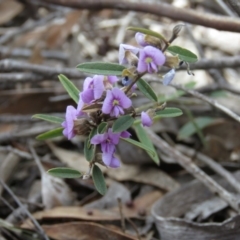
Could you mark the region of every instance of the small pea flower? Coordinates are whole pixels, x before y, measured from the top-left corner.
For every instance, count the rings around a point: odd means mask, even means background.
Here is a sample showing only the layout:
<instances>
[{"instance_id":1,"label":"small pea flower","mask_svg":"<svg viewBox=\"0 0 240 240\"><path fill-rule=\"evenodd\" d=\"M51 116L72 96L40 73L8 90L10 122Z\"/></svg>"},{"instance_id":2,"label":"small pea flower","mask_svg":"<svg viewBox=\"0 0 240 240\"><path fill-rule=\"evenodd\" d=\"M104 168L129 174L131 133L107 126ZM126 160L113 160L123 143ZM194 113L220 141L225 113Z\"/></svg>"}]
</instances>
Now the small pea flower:
<instances>
[{"instance_id":1,"label":"small pea flower","mask_svg":"<svg viewBox=\"0 0 240 240\"><path fill-rule=\"evenodd\" d=\"M148 35L143 34L143 33L138 32L135 34L135 38L138 44L143 47L150 45L161 49L161 40L155 37Z\"/></svg>"},{"instance_id":2,"label":"small pea flower","mask_svg":"<svg viewBox=\"0 0 240 240\"><path fill-rule=\"evenodd\" d=\"M149 114L143 111L141 114L141 120L143 127L147 126L145 127L150 127L152 125L153 121L151 117L150 118Z\"/></svg>"},{"instance_id":3,"label":"small pea flower","mask_svg":"<svg viewBox=\"0 0 240 240\"><path fill-rule=\"evenodd\" d=\"M114 116L117 117L122 114L124 114L124 109L125 109L129 108L132 104L131 100L129 99L123 91L117 88L113 88L112 90L107 90L107 94L102 107L102 112L106 114L110 114L110 116Z\"/></svg>"},{"instance_id":4,"label":"small pea flower","mask_svg":"<svg viewBox=\"0 0 240 240\"><path fill-rule=\"evenodd\" d=\"M73 138L76 134L74 130L74 121L78 120L77 119L77 110L72 106L67 106L65 118L65 121L61 124L64 129L63 131L63 135L69 140Z\"/></svg>"},{"instance_id":5,"label":"small pea flower","mask_svg":"<svg viewBox=\"0 0 240 240\"><path fill-rule=\"evenodd\" d=\"M158 66L162 66L165 62L165 55L158 49L154 47L150 46L147 46L143 48L145 49L141 49L139 55L139 59L137 69L140 73L147 71L149 73L153 73L158 71Z\"/></svg>"},{"instance_id":6,"label":"small pea flower","mask_svg":"<svg viewBox=\"0 0 240 240\"><path fill-rule=\"evenodd\" d=\"M115 147L119 142L120 137L126 138L130 137L130 133L126 132L128 131L124 131L121 133L113 133L111 127L110 129L109 127L108 132L102 134L98 134L94 136L91 140L91 144L98 145L96 144L101 144L102 155L102 159L105 165L110 167L115 168L120 166L120 163L118 159L114 157Z\"/></svg>"},{"instance_id":7,"label":"small pea flower","mask_svg":"<svg viewBox=\"0 0 240 240\"><path fill-rule=\"evenodd\" d=\"M170 71L166 73L163 77L163 81L162 79L163 83L164 86L165 84L165 86L171 83L171 82L175 76L175 69L171 69Z\"/></svg>"},{"instance_id":8,"label":"small pea flower","mask_svg":"<svg viewBox=\"0 0 240 240\"><path fill-rule=\"evenodd\" d=\"M83 87L83 91L81 94L81 98L84 103L90 103L94 100L99 99L102 95L105 89L103 81L104 81L104 76L100 75L95 75L93 78L87 77L84 82Z\"/></svg>"},{"instance_id":9,"label":"small pea flower","mask_svg":"<svg viewBox=\"0 0 240 240\"><path fill-rule=\"evenodd\" d=\"M134 47L130 45L124 44L120 44L119 49L119 64L129 64L133 65L137 64L138 59L136 55L139 51L140 49L136 47Z\"/></svg>"}]
</instances>

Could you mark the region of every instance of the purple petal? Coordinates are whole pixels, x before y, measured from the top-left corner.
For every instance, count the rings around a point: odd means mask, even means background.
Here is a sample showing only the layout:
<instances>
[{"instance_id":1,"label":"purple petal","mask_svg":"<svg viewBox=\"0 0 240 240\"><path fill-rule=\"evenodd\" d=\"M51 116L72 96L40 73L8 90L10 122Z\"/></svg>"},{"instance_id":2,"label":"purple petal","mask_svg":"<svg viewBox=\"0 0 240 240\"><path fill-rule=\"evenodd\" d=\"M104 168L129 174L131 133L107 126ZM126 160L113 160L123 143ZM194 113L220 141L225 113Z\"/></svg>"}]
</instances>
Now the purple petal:
<instances>
[{"instance_id":1,"label":"purple petal","mask_svg":"<svg viewBox=\"0 0 240 240\"><path fill-rule=\"evenodd\" d=\"M108 90L107 91L106 97L103 103L102 110L103 113L108 114L110 113L113 107L113 99L114 101L112 91Z\"/></svg>"},{"instance_id":2,"label":"purple petal","mask_svg":"<svg viewBox=\"0 0 240 240\"><path fill-rule=\"evenodd\" d=\"M128 138L132 135L127 131L122 131L124 132L121 132L120 136L123 138Z\"/></svg>"},{"instance_id":3,"label":"purple petal","mask_svg":"<svg viewBox=\"0 0 240 240\"><path fill-rule=\"evenodd\" d=\"M89 88L90 88L91 83L92 85L93 79L89 77L88 77L84 80L83 88L83 92L84 91Z\"/></svg>"},{"instance_id":4,"label":"purple petal","mask_svg":"<svg viewBox=\"0 0 240 240\"><path fill-rule=\"evenodd\" d=\"M145 34L138 32L135 34L135 39L138 44L143 47L147 46L148 44L145 42L144 37L145 39Z\"/></svg>"},{"instance_id":5,"label":"purple petal","mask_svg":"<svg viewBox=\"0 0 240 240\"><path fill-rule=\"evenodd\" d=\"M68 138L69 140L75 136L75 134L73 130L74 130L74 120L78 119L77 118L76 116L77 114L77 110L72 106L68 106L66 110L66 113L65 120L62 124L62 125L65 129L63 131L64 136Z\"/></svg>"},{"instance_id":6,"label":"purple petal","mask_svg":"<svg viewBox=\"0 0 240 240\"><path fill-rule=\"evenodd\" d=\"M84 90L81 94L81 98L83 102L87 104L90 103L91 103L92 100L94 100L94 94L93 89L89 89L91 88Z\"/></svg>"},{"instance_id":7,"label":"purple petal","mask_svg":"<svg viewBox=\"0 0 240 240\"><path fill-rule=\"evenodd\" d=\"M82 109L84 105L84 101L83 103L81 96L81 92L79 95L79 100L77 108L77 116L80 117L87 115L85 114L87 113L82 112Z\"/></svg>"},{"instance_id":8,"label":"purple petal","mask_svg":"<svg viewBox=\"0 0 240 240\"><path fill-rule=\"evenodd\" d=\"M163 85L165 85L165 86L171 83L171 82L175 76L175 69L172 69L164 75L163 81Z\"/></svg>"},{"instance_id":9,"label":"purple petal","mask_svg":"<svg viewBox=\"0 0 240 240\"><path fill-rule=\"evenodd\" d=\"M110 112L110 116L118 117L120 114L120 110L119 106L114 106L111 113Z\"/></svg>"},{"instance_id":10,"label":"purple petal","mask_svg":"<svg viewBox=\"0 0 240 240\"><path fill-rule=\"evenodd\" d=\"M102 159L105 165L108 166L111 164L113 154L111 153L103 152L102 157Z\"/></svg>"},{"instance_id":11,"label":"purple petal","mask_svg":"<svg viewBox=\"0 0 240 240\"><path fill-rule=\"evenodd\" d=\"M123 108L125 109L130 107L132 105L132 101L128 98L124 92L118 88L113 88L112 91L112 93L114 97L115 100L116 98L119 102L119 105ZM120 109L119 111L121 111Z\"/></svg>"},{"instance_id":12,"label":"purple petal","mask_svg":"<svg viewBox=\"0 0 240 240\"><path fill-rule=\"evenodd\" d=\"M137 67L137 71L140 73L147 71L147 63L145 61L146 55L144 50L140 50L139 57L138 65Z\"/></svg>"},{"instance_id":13,"label":"purple petal","mask_svg":"<svg viewBox=\"0 0 240 240\"><path fill-rule=\"evenodd\" d=\"M120 167L120 163L119 159L118 159L113 156L112 157L110 164L108 166L112 168L116 168Z\"/></svg>"},{"instance_id":14,"label":"purple petal","mask_svg":"<svg viewBox=\"0 0 240 240\"><path fill-rule=\"evenodd\" d=\"M111 143L103 142L101 145L101 149L103 153L109 153L113 154L115 150L115 145Z\"/></svg>"},{"instance_id":15,"label":"purple petal","mask_svg":"<svg viewBox=\"0 0 240 240\"><path fill-rule=\"evenodd\" d=\"M93 145L104 143L102 142L106 141L107 137L108 137L106 133L102 134L98 134L92 137L91 142L91 144L95 144Z\"/></svg>"},{"instance_id":16,"label":"purple petal","mask_svg":"<svg viewBox=\"0 0 240 240\"><path fill-rule=\"evenodd\" d=\"M119 143L120 133L113 133L111 128L109 128L108 131L108 137L111 141L113 144L117 145Z\"/></svg>"},{"instance_id":17,"label":"purple petal","mask_svg":"<svg viewBox=\"0 0 240 240\"><path fill-rule=\"evenodd\" d=\"M119 79L115 76L108 76L108 81L112 84L116 83L118 80Z\"/></svg>"},{"instance_id":18,"label":"purple petal","mask_svg":"<svg viewBox=\"0 0 240 240\"><path fill-rule=\"evenodd\" d=\"M139 48L134 47L130 45L124 44L120 44L119 49L119 63L122 64L126 64L128 63L125 57L125 51L129 51L133 53L133 54L137 54L139 52Z\"/></svg>"},{"instance_id":19,"label":"purple petal","mask_svg":"<svg viewBox=\"0 0 240 240\"><path fill-rule=\"evenodd\" d=\"M95 75L93 78L93 85L94 83L93 91L94 99L99 99L102 95L105 88L104 85L103 80L104 82L104 76L100 75Z\"/></svg>"},{"instance_id":20,"label":"purple petal","mask_svg":"<svg viewBox=\"0 0 240 240\"><path fill-rule=\"evenodd\" d=\"M151 126L153 121L152 120L149 115L145 112L142 112L141 115L141 121L143 126L151 127L149 126Z\"/></svg>"},{"instance_id":21,"label":"purple petal","mask_svg":"<svg viewBox=\"0 0 240 240\"><path fill-rule=\"evenodd\" d=\"M150 46L146 46L144 49L145 55L148 57L152 58L153 62L158 66L162 66L165 62L166 59L164 54L158 49L154 47Z\"/></svg>"}]
</instances>

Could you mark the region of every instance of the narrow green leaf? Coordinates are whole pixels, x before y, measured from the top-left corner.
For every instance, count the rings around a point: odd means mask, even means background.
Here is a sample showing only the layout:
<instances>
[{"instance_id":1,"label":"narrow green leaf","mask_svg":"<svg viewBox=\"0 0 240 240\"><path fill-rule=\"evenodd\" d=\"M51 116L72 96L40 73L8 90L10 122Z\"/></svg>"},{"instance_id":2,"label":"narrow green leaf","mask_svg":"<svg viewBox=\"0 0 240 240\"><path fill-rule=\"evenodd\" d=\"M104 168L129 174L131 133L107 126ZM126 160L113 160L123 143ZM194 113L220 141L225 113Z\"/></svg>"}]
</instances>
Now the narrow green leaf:
<instances>
[{"instance_id":1,"label":"narrow green leaf","mask_svg":"<svg viewBox=\"0 0 240 240\"><path fill-rule=\"evenodd\" d=\"M150 85L144 80L143 79L139 79L137 82L137 85L139 89L145 96L151 100L158 102L156 101L158 101L158 97L157 96Z\"/></svg>"},{"instance_id":2,"label":"narrow green leaf","mask_svg":"<svg viewBox=\"0 0 240 240\"><path fill-rule=\"evenodd\" d=\"M166 108L163 110L156 111L156 116L157 114L156 118L167 118L181 116L183 113L181 109L177 108Z\"/></svg>"},{"instance_id":3,"label":"narrow green leaf","mask_svg":"<svg viewBox=\"0 0 240 240\"><path fill-rule=\"evenodd\" d=\"M106 193L107 189L104 177L102 172L100 168L96 165L94 165L92 173L92 176L94 183L95 186L97 191L101 194L104 195Z\"/></svg>"},{"instance_id":4,"label":"narrow green leaf","mask_svg":"<svg viewBox=\"0 0 240 240\"><path fill-rule=\"evenodd\" d=\"M118 64L105 62L88 62L80 64L77 67L80 71L92 74L109 75L122 75L122 72L126 67L123 66Z\"/></svg>"},{"instance_id":5,"label":"narrow green leaf","mask_svg":"<svg viewBox=\"0 0 240 240\"><path fill-rule=\"evenodd\" d=\"M217 90L212 92L211 91L210 97L217 98L229 97L228 96L228 95L227 91L223 90Z\"/></svg>"},{"instance_id":6,"label":"narrow green leaf","mask_svg":"<svg viewBox=\"0 0 240 240\"><path fill-rule=\"evenodd\" d=\"M59 128L57 128L46 132L41 134L36 137L37 140L45 140L61 136L63 136L62 132L63 130L63 128L61 127Z\"/></svg>"},{"instance_id":7,"label":"narrow green leaf","mask_svg":"<svg viewBox=\"0 0 240 240\"><path fill-rule=\"evenodd\" d=\"M90 143L89 137L85 140L84 145L84 155L87 161L92 161L95 155L96 146Z\"/></svg>"},{"instance_id":8,"label":"narrow green leaf","mask_svg":"<svg viewBox=\"0 0 240 240\"><path fill-rule=\"evenodd\" d=\"M113 132L121 132L128 129L130 127L131 127L134 121L134 118L129 115L124 115L126 116L122 116L117 119L113 124Z\"/></svg>"},{"instance_id":9,"label":"narrow green leaf","mask_svg":"<svg viewBox=\"0 0 240 240\"><path fill-rule=\"evenodd\" d=\"M74 84L65 76L61 74L58 77L63 86L68 93L71 98L78 104L79 98L79 94L80 92Z\"/></svg>"},{"instance_id":10,"label":"narrow green leaf","mask_svg":"<svg viewBox=\"0 0 240 240\"><path fill-rule=\"evenodd\" d=\"M178 55L180 60L181 60L192 63L197 61L198 59L196 55L187 49L179 47L180 46L169 46L167 49L167 51L174 55Z\"/></svg>"},{"instance_id":11,"label":"narrow green leaf","mask_svg":"<svg viewBox=\"0 0 240 240\"><path fill-rule=\"evenodd\" d=\"M36 118L44 120L50 122L60 124L65 120L63 118L50 115L40 114L36 114L32 116L32 118Z\"/></svg>"},{"instance_id":12,"label":"narrow green leaf","mask_svg":"<svg viewBox=\"0 0 240 240\"><path fill-rule=\"evenodd\" d=\"M129 138L120 138L123 140L136 146L140 148L141 148L146 151L154 157L155 155L155 151L154 151L150 148L142 143L139 142Z\"/></svg>"},{"instance_id":13,"label":"narrow green leaf","mask_svg":"<svg viewBox=\"0 0 240 240\"><path fill-rule=\"evenodd\" d=\"M77 170L69 168L60 167L58 168L53 168L47 171L51 176L62 178L79 178L83 175Z\"/></svg>"},{"instance_id":14,"label":"narrow green leaf","mask_svg":"<svg viewBox=\"0 0 240 240\"><path fill-rule=\"evenodd\" d=\"M144 34L152 36L164 41L166 43L167 43L167 39L166 41L165 37L158 33L151 30L137 27L128 27L127 30L132 30L132 31L144 33Z\"/></svg>"},{"instance_id":15,"label":"narrow green leaf","mask_svg":"<svg viewBox=\"0 0 240 240\"><path fill-rule=\"evenodd\" d=\"M107 122L104 122L100 123L100 124L97 129L98 134L102 134L106 132L108 124Z\"/></svg>"},{"instance_id":16,"label":"narrow green leaf","mask_svg":"<svg viewBox=\"0 0 240 240\"><path fill-rule=\"evenodd\" d=\"M187 138L196 133L197 129L196 128L192 122L188 122L184 126L183 125L179 131L178 135L178 139L183 139ZM198 129L203 129L214 122L216 119L209 117L199 117L194 119L195 123L198 125Z\"/></svg>"},{"instance_id":17,"label":"narrow green leaf","mask_svg":"<svg viewBox=\"0 0 240 240\"><path fill-rule=\"evenodd\" d=\"M138 124L134 126L135 131L140 142L144 144L146 146L150 148L148 149L153 149L151 150L155 153L154 157L151 153L150 155L147 151L148 154L152 159L155 163L159 165L160 163L160 161L158 155L154 146L152 142L149 138L144 129L141 125L142 124Z\"/></svg>"}]
</instances>

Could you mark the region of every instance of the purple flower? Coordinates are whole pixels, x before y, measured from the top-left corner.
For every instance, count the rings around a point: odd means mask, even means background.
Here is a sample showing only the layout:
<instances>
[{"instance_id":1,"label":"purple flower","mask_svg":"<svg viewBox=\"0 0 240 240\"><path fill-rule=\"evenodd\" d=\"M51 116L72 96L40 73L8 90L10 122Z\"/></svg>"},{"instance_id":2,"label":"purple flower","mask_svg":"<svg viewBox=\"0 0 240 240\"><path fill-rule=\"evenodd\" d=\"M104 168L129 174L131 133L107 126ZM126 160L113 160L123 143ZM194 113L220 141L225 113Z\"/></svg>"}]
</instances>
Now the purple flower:
<instances>
[{"instance_id":1,"label":"purple flower","mask_svg":"<svg viewBox=\"0 0 240 240\"><path fill-rule=\"evenodd\" d=\"M139 51L140 49L136 47L134 47L130 45L124 44L120 44L119 51L119 64L128 64L128 60L127 60L125 55L126 51L130 51L132 53L136 55Z\"/></svg>"},{"instance_id":2,"label":"purple flower","mask_svg":"<svg viewBox=\"0 0 240 240\"><path fill-rule=\"evenodd\" d=\"M172 69L164 75L163 80L163 85L165 85L165 86L171 83L171 82L175 76L175 69Z\"/></svg>"},{"instance_id":3,"label":"purple flower","mask_svg":"<svg viewBox=\"0 0 240 240\"><path fill-rule=\"evenodd\" d=\"M108 81L112 84L116 83L118 80L119 79L115 76L107 76Z\"/></svg>"},{"instance_id":4,"label":"purple flower","mask_svg":"<svg viewBox=\"0 0 240 240\"><path fill-rule=\"evenodd\" d=\"M76 134L74 132L74 121L77 120L77 110L72 106L68 106L66 110L65 121L61 124L64 129L63 131L63 135L68 138L68 140L72 139Z\"/></svg>"},{"instance_id":5,"label":"purple flower","mask_svg":"<svg viewBox=\"0 0 240 240\"><path fill-rule=\"evenodd\" d=\"M151 126L153 122L149 115L145 112L143 111L141 114L141 121L143 126L146 127L144 126L150 127Z\"/></svg>"},{"instance_id":6,"label":"purple flower","mask_svg":"<svg viewBox=\"0 0 240 240\"><path fill-rule=\"evenodd\" d=\"M87 113L82 112L82 108L84 107L84 101L83 103L81 96L81 92L79 95L79 99L77 109L77 116L80 117L87 115L85 114Z\"/></svg>"},{"instance_id":7,"label":"purple flower","mask_svg":"<svg viewBox=\"0 0 240 240\"><path fill-rule=\"evenodd\" d=\"M148 73L152 73L157 72L158 68L158 66L162 66L165 62L165 55L158 49L154 47L150 46L147 46L143 48L145 49L141 49L139 55L139 59L137 69L140 73L147 71Z\"/></svg>"},{"instance_id":8,"label":"purple flower","mask_svg":"<svg viewBox=\"0 0 240 240\"><path fill-rule=\"evenodd\" d=\"M116 117L120 115L120 114L124 114L124 110L122 109L126 109L129 108L132 104L131 100L126 96L124 92L117 88L113 88L110 92L110 90L107 90L107 94L102 107L102 112L106 114L110 114L110 116L114 116Z\"/></svg>"},{"instance_id":9,"label":"purple flower","mask_svg":"<svg viewBox=\"0 0 240 240\"><path fill-rule=\"evenodd\" d=\"M98 145L96 144L101 144L101 149L103 153L102 158L105 165L111 167L115 168L120 166L120 163L118 159L114 157L115 147L119 142L120 137L126 138L130 137L130 133L126 132L128 131L124 131L121 133L113 133L111 127L110 129L109 127L108 132L102 134L98 134L94 136L91 140L91 144Z\"/></svg>"},{"instance_id":10,"label":"purple flower","mask_svg":"<svg viewBox=\"0 0 240 240\"><path fill-rule=\"evenodd\" d=\"M146 45L150 45L145 41L145 34L138 32L135 34L135 39L138 44L143 47L148 46Z\"/></svg>"},{"instance_id":11,"label":"purple flower","mask_svg":"<svg viewBox=\"0 0 240 240\"><path fill-rule=\"evenodd\" d=\"M102 154L102 159L105 165L110 167L112 168L116 168L120 167L120 163L119 159L115 158L113 153L112 155L105 153Z\"/></svg>"},{"instance_id":12,"label":"purple flower","mask_svg":"<svg viewBox=\"0 0 240 240\"><path fill-rule=\"evenodd\" d=\"M102 95L105 88L104 85L103 80L104 82L104 76L100 75L95 75L93 78L87 77L84 82L83 88L83 92L81 94L81 98L83 102L88 104L89 103L94 100L99 99Z\"/></svg>"}]
</instances>

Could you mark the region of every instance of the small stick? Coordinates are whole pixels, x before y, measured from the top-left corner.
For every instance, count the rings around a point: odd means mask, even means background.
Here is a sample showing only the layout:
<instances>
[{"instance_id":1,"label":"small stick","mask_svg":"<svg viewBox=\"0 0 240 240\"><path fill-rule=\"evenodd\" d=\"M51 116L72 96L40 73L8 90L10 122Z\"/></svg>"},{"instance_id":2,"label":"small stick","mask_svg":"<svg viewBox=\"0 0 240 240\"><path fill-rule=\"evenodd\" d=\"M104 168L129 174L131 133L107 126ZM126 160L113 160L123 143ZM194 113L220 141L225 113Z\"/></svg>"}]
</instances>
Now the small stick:
<instances>
[{"instance_id":1,"label":"small stick","mask_svg":"<svg viewBox=\"0 0 240 240\"><path fill-rule=\"evenodd\" d=\"M117 198L118 202L118 205L121 218L121 224L122 230L125 234L126 228L125 223L125 219L123 214L122 203L121 198Z\"/></svg>"}]
</instances>

